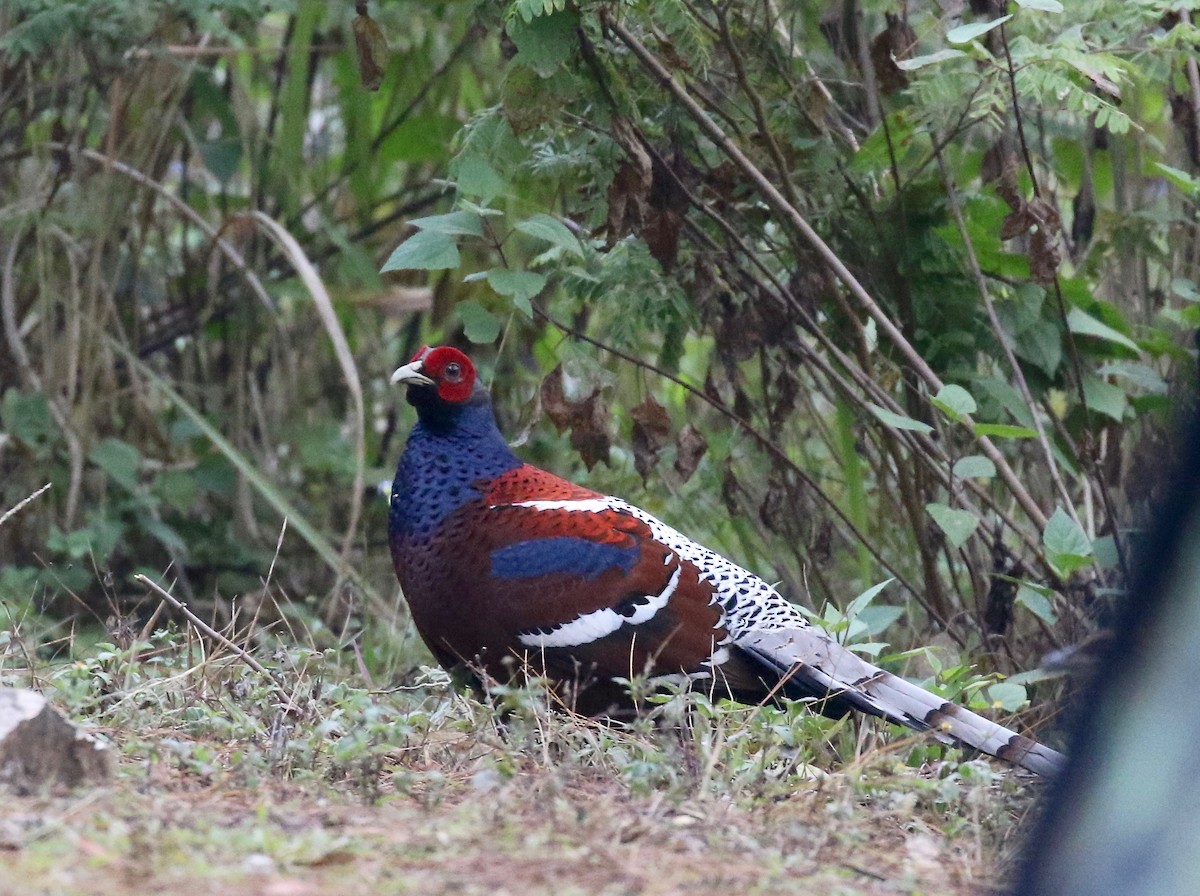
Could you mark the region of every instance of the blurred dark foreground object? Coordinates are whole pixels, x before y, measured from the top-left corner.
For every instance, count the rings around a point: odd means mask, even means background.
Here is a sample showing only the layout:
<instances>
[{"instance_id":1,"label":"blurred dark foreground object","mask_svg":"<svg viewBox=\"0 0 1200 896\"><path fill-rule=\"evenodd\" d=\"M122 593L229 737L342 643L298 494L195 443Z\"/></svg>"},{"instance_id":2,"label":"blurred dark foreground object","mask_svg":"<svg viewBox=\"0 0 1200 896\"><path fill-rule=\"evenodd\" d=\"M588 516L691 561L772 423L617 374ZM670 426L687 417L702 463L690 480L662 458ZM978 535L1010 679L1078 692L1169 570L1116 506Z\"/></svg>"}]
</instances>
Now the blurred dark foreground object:
<instances>
[{"instance_id":1,"label":"blurred dark foreground object","mask_svg":"<svg viewBox=\"0 0 1200 896\"><path fill-rule=\"evenodd\" d=\"M1133 581L1112 642L1102 655L1092 685L1077 705L1075 733L1065 773L1046 793L1044 814L1028 843L1013 896L1192 896L1200 893L1200 593L1200 421L1193 419L1180 435L1173 479L1142 549L1136 552Z\"/></svg>"}]
</instances>

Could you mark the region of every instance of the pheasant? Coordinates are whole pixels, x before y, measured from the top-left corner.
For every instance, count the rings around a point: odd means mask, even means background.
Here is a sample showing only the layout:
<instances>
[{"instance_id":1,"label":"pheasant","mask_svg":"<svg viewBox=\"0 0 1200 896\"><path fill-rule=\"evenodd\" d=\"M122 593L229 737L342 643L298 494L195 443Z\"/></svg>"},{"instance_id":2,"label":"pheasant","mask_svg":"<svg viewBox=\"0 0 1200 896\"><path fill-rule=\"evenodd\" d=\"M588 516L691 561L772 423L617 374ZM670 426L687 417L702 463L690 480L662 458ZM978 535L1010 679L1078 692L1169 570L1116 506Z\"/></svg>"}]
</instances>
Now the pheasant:
<instances>
[{"instance_id":1,"label":"pheasant","mask_svg":"<svg viewBox=\"0 0 1200 896\"><path fill-rule=\"evenodd\" d=\"M465 665L504 681L524 662L551 681L582 713L600 715L631 706L624 682L643 673L652 681L680 679L747 703L781 699L815 699L818 711L836 717L855 710L964 744L1042 775L1051 775L1064 759L1058 752L948 701L863 660L810 622L770 584L633 505L580 486L523 462L509 449L496 424L489 394L468 357L452 347L425 348L392 375L392 383L405 385L418 417L398 465L389 510L389 539L394 566L417 629L439 663L448 668Z\"/></svg>"}]
</instances>

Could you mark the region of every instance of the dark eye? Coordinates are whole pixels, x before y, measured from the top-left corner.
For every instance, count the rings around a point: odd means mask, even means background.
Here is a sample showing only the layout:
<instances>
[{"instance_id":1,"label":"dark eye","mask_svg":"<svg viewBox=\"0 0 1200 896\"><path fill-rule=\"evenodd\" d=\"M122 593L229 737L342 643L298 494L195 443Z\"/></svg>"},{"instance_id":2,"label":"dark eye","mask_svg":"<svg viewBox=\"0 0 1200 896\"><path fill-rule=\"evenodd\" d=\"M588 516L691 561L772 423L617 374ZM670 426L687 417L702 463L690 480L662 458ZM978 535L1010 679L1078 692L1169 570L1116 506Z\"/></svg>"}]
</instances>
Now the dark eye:
<instances>
[{"instance_id":1,"label":"dark eye","mask_svg":"<svg viewBox=\"0 0 1200 896\"><path fill-rule=\"evenodd\" d=\"M446 379L452 382L458 382L461 378L461 368L459 364L455 362L451 362L445 366L445 375Z\"/></svg>"}]
</instances>

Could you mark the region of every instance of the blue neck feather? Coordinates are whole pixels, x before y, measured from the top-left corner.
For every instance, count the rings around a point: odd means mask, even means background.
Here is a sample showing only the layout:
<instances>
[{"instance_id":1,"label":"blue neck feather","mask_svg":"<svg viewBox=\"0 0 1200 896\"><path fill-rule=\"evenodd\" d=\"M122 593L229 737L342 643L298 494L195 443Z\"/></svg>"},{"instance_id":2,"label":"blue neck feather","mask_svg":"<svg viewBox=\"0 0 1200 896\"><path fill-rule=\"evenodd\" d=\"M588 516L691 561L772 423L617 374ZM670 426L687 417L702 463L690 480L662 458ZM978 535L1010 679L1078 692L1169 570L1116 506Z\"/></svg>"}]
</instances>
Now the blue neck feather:
<instances>
[{"instance_id":1,"label":"blue neck feather","mask_svg":"<svg viewBox=\"0 0 1200 896\"><path fill-rule=\"evenodd\" d=\"M484 485L497 476L523 464L509 448L498 429L487 393L481 389L464 404L454 405L439 401L416 401L420 419L412 431L398 465L393 485L388 527L392 538L422 538L433 534L440 522L459 508L483 496L477 485Z\"/></svg>"}]
</instances>

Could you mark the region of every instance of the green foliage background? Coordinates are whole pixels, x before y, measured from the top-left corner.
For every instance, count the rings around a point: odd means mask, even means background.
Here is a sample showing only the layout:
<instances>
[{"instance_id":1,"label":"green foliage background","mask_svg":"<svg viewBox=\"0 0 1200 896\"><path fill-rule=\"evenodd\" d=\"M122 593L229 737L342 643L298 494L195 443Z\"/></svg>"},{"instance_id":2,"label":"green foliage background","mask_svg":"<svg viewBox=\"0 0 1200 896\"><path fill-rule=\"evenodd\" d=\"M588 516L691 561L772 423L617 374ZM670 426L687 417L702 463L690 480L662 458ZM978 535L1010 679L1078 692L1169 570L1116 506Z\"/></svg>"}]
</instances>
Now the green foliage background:
<instances>
[{"instance_id":1,"label":"green foliage background","mask_svg":"<svg viewBox=\"0 0 1200 896\"><path fill-rule=\"evenodd\" d=\"M783 586L803 604L840 607L885 578L896 582L857 613L865 637L901 648L938 643L937 669L1014 673L1092 635L1123 585L1133 535L1158 489L1173 415L1192 401L1200 255L1195 3L1139 1L897 2L376 2L359 18L352 3L185 0L142 2L11 0L0 9L0 322L0 513L50 482L51 488L0 524L0 614L25 623L75 614L116 627L156 605L131 576L149 574L221 617L236 598L318 629L393 618L397 602L386 549L385 482L412 420L386 376L425 342L471 345L495 392L504 428L530 460L636 502ZM1035 673L988 698L1016 709ZM363 59L382 68L378 91L363 86Z\"/></svg>"}]
</instances>

